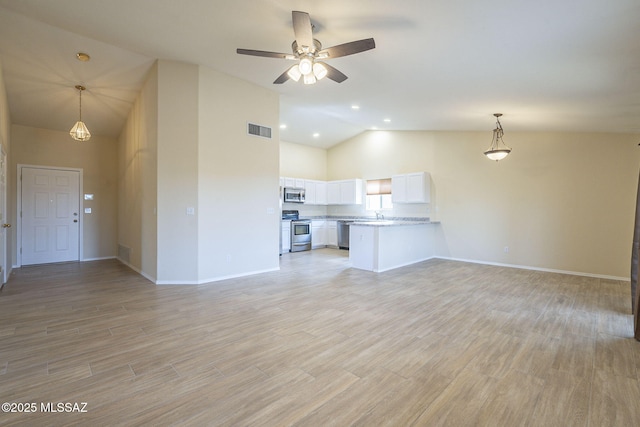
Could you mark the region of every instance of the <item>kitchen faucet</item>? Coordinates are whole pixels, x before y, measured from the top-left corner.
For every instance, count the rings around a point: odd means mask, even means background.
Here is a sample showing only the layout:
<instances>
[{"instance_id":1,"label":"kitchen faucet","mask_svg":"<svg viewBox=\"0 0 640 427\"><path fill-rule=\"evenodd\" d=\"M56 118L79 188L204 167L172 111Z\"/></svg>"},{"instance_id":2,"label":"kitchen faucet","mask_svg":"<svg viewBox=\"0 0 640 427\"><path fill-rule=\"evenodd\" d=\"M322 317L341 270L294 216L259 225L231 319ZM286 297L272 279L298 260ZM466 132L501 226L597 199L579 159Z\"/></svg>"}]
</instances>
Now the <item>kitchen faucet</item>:
<instances>
[{"instance_id":1,"label":"kitchen faucet","mask_svg":"<svg viewBox=\"0 0 640 427\"><path fill-rule=\"evenodd\" d=\"M384 220L384 216L381 212L377 211L375 212L376 216L376 220L382 220L380 219Z\"/></svg>"}]
</instances>

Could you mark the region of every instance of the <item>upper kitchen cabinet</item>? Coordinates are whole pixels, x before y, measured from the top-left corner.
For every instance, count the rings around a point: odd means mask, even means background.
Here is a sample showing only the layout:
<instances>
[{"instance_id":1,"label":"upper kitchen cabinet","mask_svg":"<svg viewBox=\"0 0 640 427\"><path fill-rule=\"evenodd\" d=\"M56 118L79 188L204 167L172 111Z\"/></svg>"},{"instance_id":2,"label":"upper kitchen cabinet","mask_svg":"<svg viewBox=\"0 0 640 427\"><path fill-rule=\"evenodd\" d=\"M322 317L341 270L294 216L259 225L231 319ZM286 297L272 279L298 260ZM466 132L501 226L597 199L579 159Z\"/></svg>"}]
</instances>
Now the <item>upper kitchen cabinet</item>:
<instances>
[{"instance_id":1,"label":"upper kitchen cabinet","mask_svg":"<svg viewBox=\"0 0 640 427\"><path fill-rule=\"evenodd\" d=\"M327 183L323 181L309 180L305 180L305 204L320 205L327 205Z\"/></svg>"},{"instance_id":2,"label":"upper kitchen cabinet","mask_svg":"<svg viewBox=\"0 0 640 427\"><path fill-rule=\"evenodd\" d=\"M418 172L392 176L392 199L393 203L430 203L430 175L426 172Z\"/></svg>"},{"instance_id":3,"label":"upper kitchen cabinet","mask_svg":"<svg viewBox=\"0 0 640 427\"><path fill-rule=\"evenodd\" d=\"M362 204L363 186L361 179L349 179L351 180L331 181L327 183L327 203L330 205L348 205L346 204L357 205Z\"/></svg>"},{"instance_id":4,"label":"upper kitchen cabinet","mask_svg":"<svg viewBox=\"0 0 640 427\"><path fill-rule=\"evenodd\" d=\"M280 185L281 187L292 188L305 188L305 180L300 178L282 177L280 179Z\"/></svg>"},{"instance_id":5,"label":"upper kitchen cabinet","mask_svg":"<svg viewBox=\"0 0 640 427\"><path fill-rule=\"evenodd\" d=\"M308 180L296 178L280 177L280 186L284 188L289 187L304 188L305 192L305 204L312 205L359 205L363 203L363 181L360 179L354 179L325 182L327 181Z\"/></svg>"}]
</instances>

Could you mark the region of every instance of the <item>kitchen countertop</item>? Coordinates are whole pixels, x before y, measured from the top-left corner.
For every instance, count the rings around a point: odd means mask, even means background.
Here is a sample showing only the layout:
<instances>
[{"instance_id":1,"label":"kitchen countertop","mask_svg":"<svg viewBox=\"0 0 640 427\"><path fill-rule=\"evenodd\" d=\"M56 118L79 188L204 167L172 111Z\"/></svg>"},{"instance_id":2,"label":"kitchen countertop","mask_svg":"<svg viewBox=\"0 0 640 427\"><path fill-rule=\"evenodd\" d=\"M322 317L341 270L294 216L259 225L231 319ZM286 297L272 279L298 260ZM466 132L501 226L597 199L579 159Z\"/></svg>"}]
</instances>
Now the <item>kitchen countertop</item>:
<instances>
[{"instance_id":1,"label":"kitchen countertop","mask_svg":"<svg viewBox=\"0 0 640 427\"><path fill-rule=\"evenodd\" d=\"M393 226L408 225L431 224L439 224L441 221L433 221L427 217L391 217L379 220L374 217L357 217L353 216L349 217L341 216L305 216L300 219L322 220L337 221L351 221L357 225L370 226Z\"/></svg>"},{"instance_id":2,"label":"kitchen countertop","mask_svg":"<svg viewBox=\"0 0 640 427\"><path fill-rule=\"evenodd\" d=\"M437 223L429 220L428 220L374 220L370 221L355 221L350 225L361 226L381 227L392 226L408 226L417 225L432 224Z\"/></svg>"}]
</instances>

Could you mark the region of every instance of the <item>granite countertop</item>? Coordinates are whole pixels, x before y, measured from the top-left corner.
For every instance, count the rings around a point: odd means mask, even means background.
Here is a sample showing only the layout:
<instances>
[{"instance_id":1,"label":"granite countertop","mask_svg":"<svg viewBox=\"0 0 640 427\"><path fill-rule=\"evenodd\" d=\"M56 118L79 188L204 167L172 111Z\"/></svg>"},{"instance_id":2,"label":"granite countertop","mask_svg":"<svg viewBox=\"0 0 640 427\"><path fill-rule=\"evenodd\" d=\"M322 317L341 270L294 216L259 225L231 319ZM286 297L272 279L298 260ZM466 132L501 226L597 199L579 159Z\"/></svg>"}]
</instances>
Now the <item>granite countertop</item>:
<instances>
[{"instance_id":1,"label":"granite countertop","mask_svg":"<svg viewBox=\"0 0 640 427\"><path fill-rule=\"evenodd\" d=\"M361 226L383 227L388 226L408 226L429 224L433 224L434 222L427 220L373 220L371 221L355 221L350 225Z\"/></svg>"},{"instance_id":2,"label":"granite countertop","mask_svg":"<svg viewBox=\"0 0 640 427\"><path fill-rule=\"evenodd\" d=\"M305 216L300 218L302 219L340 221L351 221L357 225L372 226L386 226L409 225L434 224L439 224L441 221L433 221L428 217L391 217L378 220L374 217L340 216Z\"/></svg>"}]
</instances>

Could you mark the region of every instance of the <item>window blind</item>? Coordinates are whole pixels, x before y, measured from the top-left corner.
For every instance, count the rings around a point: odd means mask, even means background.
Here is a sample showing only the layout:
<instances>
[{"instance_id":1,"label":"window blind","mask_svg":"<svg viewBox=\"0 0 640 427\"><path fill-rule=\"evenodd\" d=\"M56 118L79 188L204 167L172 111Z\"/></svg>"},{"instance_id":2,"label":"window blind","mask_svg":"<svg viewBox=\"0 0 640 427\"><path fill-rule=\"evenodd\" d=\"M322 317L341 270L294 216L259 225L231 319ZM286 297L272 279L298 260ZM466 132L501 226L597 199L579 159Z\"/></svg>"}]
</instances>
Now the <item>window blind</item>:
<instances>
[{"instance_id":1,"label":"window blind","mask_svg":"<svg viewBox=\"0 0 640 427\"><path fill-rule=\"evenodd\" d=\"M366 183L366 195L378 195L391 194L391 178L385 178L387 179L367 180Z\"/></svg>"}]
</instances>

